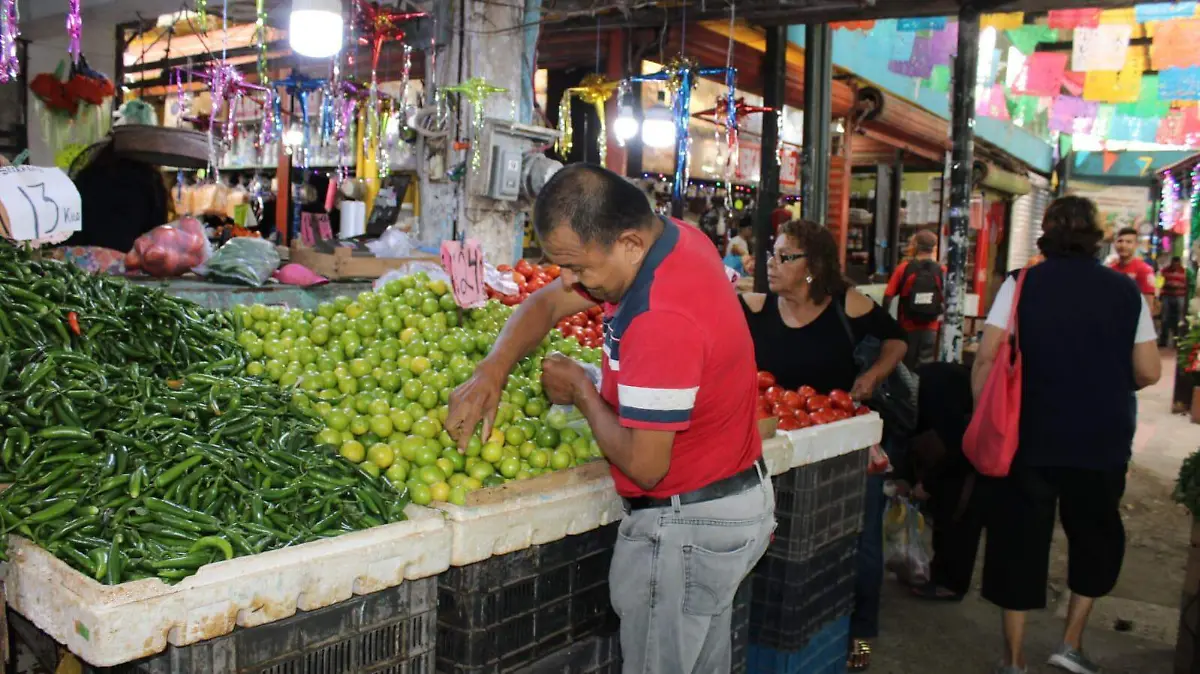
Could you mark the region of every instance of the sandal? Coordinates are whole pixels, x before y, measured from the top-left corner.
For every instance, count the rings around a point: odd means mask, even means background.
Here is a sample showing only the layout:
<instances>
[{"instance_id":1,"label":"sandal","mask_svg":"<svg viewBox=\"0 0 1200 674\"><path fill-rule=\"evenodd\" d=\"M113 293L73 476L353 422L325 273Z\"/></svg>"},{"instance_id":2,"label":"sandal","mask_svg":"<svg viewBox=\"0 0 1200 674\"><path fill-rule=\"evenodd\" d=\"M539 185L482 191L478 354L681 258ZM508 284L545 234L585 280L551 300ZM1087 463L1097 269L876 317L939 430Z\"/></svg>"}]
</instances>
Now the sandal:
<instances>
[{"instance_id":1,"label":"sandal","mask_svg":"<svg viewBox=\"0 0 1200 674\"><path fill-rule=\"evenodd\" d=\"M853 639L847 661L847 670L856 672L865 671L870 668L871 653L871 649L870 645L866 640L860 639Z\"/></svg>"},{"instance_id":2,"label":"sandal","mask_svg":"<svg viewBox=\"0 0 1200 674\"><path fill-rule=\"evenodd\" d=\"M929 601L952 602L960 602L965 596L942 586L932 580L920 585L915 585L910 588L913 595L918 598Z\"/></svg>"}]
</instances>

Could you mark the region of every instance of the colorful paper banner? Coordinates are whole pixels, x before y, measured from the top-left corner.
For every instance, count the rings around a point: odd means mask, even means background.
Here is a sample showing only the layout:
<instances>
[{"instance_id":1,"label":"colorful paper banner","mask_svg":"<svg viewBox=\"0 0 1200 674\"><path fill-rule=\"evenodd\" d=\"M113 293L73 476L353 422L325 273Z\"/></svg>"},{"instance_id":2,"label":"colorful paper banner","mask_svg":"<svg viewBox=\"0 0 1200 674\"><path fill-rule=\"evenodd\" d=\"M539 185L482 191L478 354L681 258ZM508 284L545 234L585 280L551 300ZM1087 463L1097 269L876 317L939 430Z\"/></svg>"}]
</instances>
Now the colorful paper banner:
<instances>
[{"instance_id":1,"label":"colorful paper banner","mask_svg":"<svg viewBox=\"0 0 1200 674\"><path fill-rule=\"evenodd\" d=\"M1200 100L1200 67L1193 67L1189 68L1174 68L1163 70L1158 73L1158 93L1159 99L1164 101L1181 100Z\"/></svg>"},{"instance_id":2,"label":"colorful paper banner","mask_svg":"<svg viewBox=\"0 0 1200 674\"><path fill-rule=\"evenodd\" d=\"M1074 31L1072 53L1071 70L1078 72L1120 71L1125 65L1129 44L1132 33L1132 25L1103 25L1096 28L1081 28Z\"/></svg>"},{"instance_id":3,"label":"colorful paper banner","mask_svg":"<svg viewBox=\"0 0 1200 674\"><path fill-rule=\"evenodd\" d=\"M1099 20L1100 25L1112 24L1123 25L1133 25L1137 23L1134 7L1126 8L1102 10Z\"/></svg>"},{"instance_id":4,"label":"colorful paper banner","mask_svg":"<svg viewBox=\"0 0 1200 674\"><path fill-rule=\"evenodd\" d=\"M902 32L915 32L929 30L941 30L945 28L947 23L946 17L928 17L902 18L897 20L897 31Z\"/></svg>"},{"instance_id":5,"label":"colorful paper banner","mask_svg":"<svg viewBox=\"0 0 1200 674\"><path fill-rule=\"evenodd\" d=\"M1050 130L1064 133L1085 135L1090 132L1097 112L1097 104L1072 96L1057 96L1052 105L1048 125Z\"/></svg>"},{"instance_id":6,"label":"colorful paper banner","mask_svg":"<svg viewBox=\"0 0 1200 674\"><path fill-rule=\"evenodd\" d=\"M1010 118L1003 86L996 83L977 100L976 111L977 115L1008 121Z\"/></svg>"},{"instance_id":7,"label":"colorful paper banner","mask_svg":"<svg viewBox=\"0 0 1200 674\"><path fill-rule=\"evenodd\" d=\"M1120 140L1152 143L1155 139L1160 119L1148 119L1117 113L1113 117L1107 137L1114 140Z\"/></svg>"},{"instance_id":8,"label":"colorful paper banner","mask_svg":"<svg viewBox=\"0 0 1200 674\"><path fill-rule=\"evenodd\" d=\"M1018 50L1024 54L1030 54L1034 52L1038 43L1058 40L1057 31L1047 26L1036 24L1023 26L1007 31L1006 34Z\"/></svg>"},{"instance_id":9,"label":"colorful paper banner","mask_svg":"<svg viewBox=\"0 0 1200 674\"><path fill-rule=\"evenodd\" d=\"M1066 70L1068 54L1059 52L1035 52L1027 58L1021 72L1011 90L1015 94L1038 96L1054 96L1060 93L1063 77Z\"/></svg>"},{"instance_id":10,"label":"colorful paper banner","mask_svg":"<svg viewBox=\"0 0 1200 674\"><path fill-rule=\"evenodd\" d=\"M951 80L951 71L949 65L938 65L933 67L931 74L926 82L926 86L932 90L944 93L949 92Z\"/></svg>"},{"instance_id":11,"label":"colorful paper banner","mask_svg":"<svg viewBox=\"0 0 1200 674\"><path fill-rule=\"evenodd\" d=\"M1073 29L1083 27L1096 27L1099 23L1101 9L1085 8L1082 9L1050 10L1048 14L1048 27L1058 29Z\"/></svg>"},{"instance_id":12,"label":"colorful paper banner","mask_svg":"<svg viewBox=\"0 0 1200 674\"><path fill-rule=\"evenodd\" d=\"M1139 96L1136 102L1119 104L1116 113L1141 118L1161 118L1170 112L1170 102L1159 99L1158 84L1158 74L1143 74Z\"/></svg>"},{"instance_id":13,"label":"colorful paper banner","mask_svg":"<svg viewBox=\"0 0 1200 674\"><path fill-rule=\"evenodd\" d=\"M870 32L876 24L876 20L863 20L859 21L850 21L834 22L830 24L833 29L839 29L851 31Z\"/></svg>"},{"instance_id":14,"label":"colorful paper banner","mask_svg":"<svg viewBox=\"0 0 1200 674\"><path fill-rule=\"evenodd\" d=\"M1178 18L1187 18L1196 16L1197 2L1183 2L1148 3L1135 6L1135 15L1138 22L1144 23L1154 21L1163 21Z\"/></svg>"},{"instance_id":15,"label":"colorful paper banner","mask_svg":"<svg viewBox=\"0 0 1200 674\"><path fill-rule=\"evenodd\" d=\"M1014 29L1024 25L1024 12L1009 12L1011 13L987 14L981 15L980 24L981 29L990 27L999 30L1005 30Z\"/></svg>"},{"instance_id":16,"label":"colorful paper banner","mask_svg":"<svg viewBox=\"0 0 1200 674\"><path fill-rule=\"evenodd\" d=\"M1165 21L1157 25L1150 50L1152 68L1160 71L1169 68L1184 68L1200 66L1200 19L1191 18Z\"/></svg>"},{"instance_id":17,"label":"colorful paper banner","mask_svg":"<svg viewBox=\"0 0 1200 674\"><path fill-rule=\"evenodd\" d=\"M958 38L958 22L949 23L943 30L931 32L930 36L932 59L935 65L948 63L952 57L957 54Z\"/></svg>"},{"instance_id":18,"label":"colorful paper banner","mask_svg":"<svg viewBox=\"0 0 1200 674\"><path fill-rule=\"evenodd\" d=\"M1063 87L1070 95L1078 97L1082 95L1086 78L1086 73L1067 71L1063 77Z\"/></svg>"},{"instance_id":19,"label":"colorful paper banner","mask_svg":"<svg viewBox=\"0 0 1200 674\"><path fill-rule=\"evenodd\" d=\"M928 78L931 74L935 64L934 55L934 46L929 37L917 37L914 42L911 57L906 61L890 61L888 67L891 72L902 75L923 79Z\"/></svg>"}]
</instances>

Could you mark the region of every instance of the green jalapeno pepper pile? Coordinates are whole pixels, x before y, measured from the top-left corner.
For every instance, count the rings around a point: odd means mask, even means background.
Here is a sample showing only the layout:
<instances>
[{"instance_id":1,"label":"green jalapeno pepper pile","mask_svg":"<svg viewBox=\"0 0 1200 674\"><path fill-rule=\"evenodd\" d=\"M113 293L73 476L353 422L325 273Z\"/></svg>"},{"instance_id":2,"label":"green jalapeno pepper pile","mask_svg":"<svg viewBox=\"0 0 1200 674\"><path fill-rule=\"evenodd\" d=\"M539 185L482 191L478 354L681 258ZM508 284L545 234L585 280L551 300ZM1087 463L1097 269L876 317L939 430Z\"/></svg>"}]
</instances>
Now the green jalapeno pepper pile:
<instances>
[{"instance_id":1,"label":"green jalapeno pepper pile","mask_svg":"<svg viewBox=\"0 0 1200 674\"><path fill-rule=\"evenodd\" d=\"M13 485L0 495L0 533L25 536L80 571L108 585L153 576L172 583L192 575L205 564L403 520L407 494L339 459L330 448L313 442L321 423L292 402L291 393L272 383L242 375L247 356L234 340L233 318L122 280L93 276L59 261L32 261L21 251L0 243L0 482ZM8 538L0 534L0 557Z\"/></svg>"}]
</instances>

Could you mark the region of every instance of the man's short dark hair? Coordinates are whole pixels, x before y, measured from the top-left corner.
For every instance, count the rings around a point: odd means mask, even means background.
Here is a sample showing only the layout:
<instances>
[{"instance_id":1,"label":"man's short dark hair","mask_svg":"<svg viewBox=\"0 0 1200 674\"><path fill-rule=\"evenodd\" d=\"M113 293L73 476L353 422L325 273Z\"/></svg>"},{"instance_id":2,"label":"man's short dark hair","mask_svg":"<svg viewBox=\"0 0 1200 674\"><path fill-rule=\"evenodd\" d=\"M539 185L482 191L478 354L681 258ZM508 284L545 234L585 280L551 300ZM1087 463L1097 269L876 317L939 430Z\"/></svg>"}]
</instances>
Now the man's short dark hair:
<instances>
[{"instance_id":1,"label":"man's short dark hair","mask_svg":"<svg viewBox=\"0 0 1200 674\"><path fill-rule=\"evenodd\" d=\"M928 230L920 230L913 236L914 245L916 252L922 254L926 254L933 253L937 246L938 240L936 235L932 232Z\"/></svg>"},{"instance_id":2,"label":"man's short dark hair","mask_svg":"<svg viewBox=\"0 0 1200 674\"><path fill-rule=\"evenodd\" d=\"M561 225L568 225L584 244L597 242L606 247L611 246L624 230L649 228L655 215L645 194L636 186L617 174L599 166L579 163L566 166L553 175L538 194L533 208L533 224L538 237L543 241L552 230Z\"/></svg>"},{"instance_id":3,"label":"man's short dark hair","mask_svg":"<svg viewBox=\"0 0 1200 674\"><path fill-rule=\"evenodd\" d=\"M1122 227L1116 234L1115 238L1119 238L1125 236L1137 236L1137 230L1132 227Z\"/></svg>"}]
</instances>

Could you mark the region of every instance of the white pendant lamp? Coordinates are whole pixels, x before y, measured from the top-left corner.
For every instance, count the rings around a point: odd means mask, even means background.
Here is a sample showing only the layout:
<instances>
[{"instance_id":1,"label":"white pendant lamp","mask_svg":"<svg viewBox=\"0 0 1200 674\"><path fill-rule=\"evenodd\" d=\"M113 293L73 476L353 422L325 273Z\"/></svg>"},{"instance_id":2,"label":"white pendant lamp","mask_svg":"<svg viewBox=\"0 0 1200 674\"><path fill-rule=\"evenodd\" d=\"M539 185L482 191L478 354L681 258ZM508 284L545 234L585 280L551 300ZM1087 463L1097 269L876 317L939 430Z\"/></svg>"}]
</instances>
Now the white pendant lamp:
<instances>
[{"instance_id":1,"label":"white pendant lamp","mask_svg":"<svg viewBox=\"0 0 1200 674\"><path fill-rule=\"evenodd\" d=\"M667 148L675 146L675 131L674 118L671 111L665 104L665 92L661 91L658 94L658 102L646 111L642 124L642 141L645 146L653 148Z\"/></svg>"},{"instance_id":2,"label":"white pendant lamp","mask_svg":"<svg viewBox=\"0 0 1200 674\"><path fill-rule=\"evenodd\" d=\"M290 48L296 53L304 56L318 58L332 57L342 49L344 25L341 0L293 0L288 29Z\"/></svg>"}]
</instances>

